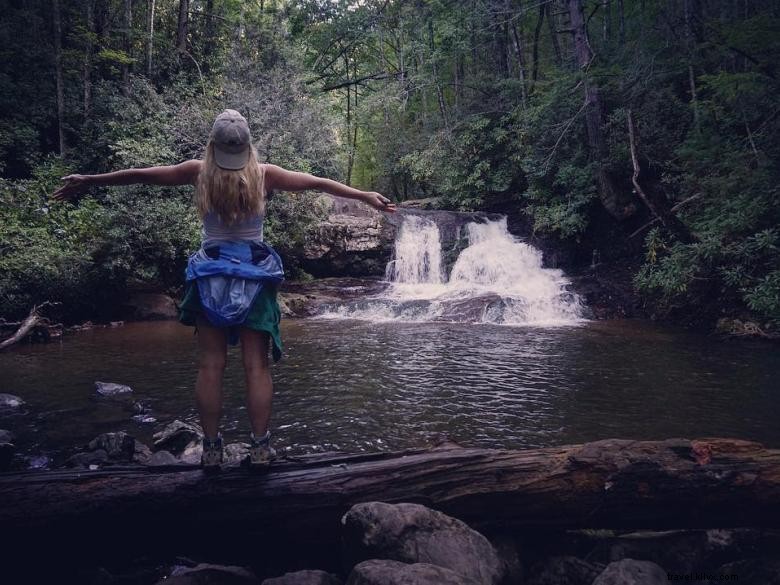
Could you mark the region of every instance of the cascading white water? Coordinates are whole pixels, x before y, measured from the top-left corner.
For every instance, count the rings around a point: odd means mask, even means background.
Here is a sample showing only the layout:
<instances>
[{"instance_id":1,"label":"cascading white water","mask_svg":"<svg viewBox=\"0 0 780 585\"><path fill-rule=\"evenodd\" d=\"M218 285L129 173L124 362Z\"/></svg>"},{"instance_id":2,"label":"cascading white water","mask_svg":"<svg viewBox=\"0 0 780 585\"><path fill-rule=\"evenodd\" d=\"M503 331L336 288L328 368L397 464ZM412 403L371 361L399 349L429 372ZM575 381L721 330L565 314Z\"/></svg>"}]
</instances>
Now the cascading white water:
<instances>
[{"instance_id":1,"label":"cascading white water","mask_svg":"<svg viewBox=\"0 0 780 585\"><path fill-rule=\"evenodd\" d=\"M441 263L441 246L439 229L433 221L423 219L419 216L409 216L404 222L395 243L395 258L388 263L386 270L386 279L392 282L417 284L421 283L438 284L443 282L443 277Z\"/></svg>"},{"instance_id":2,"label":"cascading white water","mask_svg":"<svg viewBox=\"0 0 780 585\"><path fill-rule=\"evenodd\" d=\"M348 318L378 321L445 321L491 323L513 325L568 325L581 321L582 306L578 297L567 290L569 283L560 270L543 268L541 252L511 235L507 230L506 219L481 223L472 222L466 225L469 245L459 254L447 281L442 269L440 235L437 225L428 218L412 215L404 218L395 245L394 258L387 267L386 277L392 284L381 296L334 308L320 316L326 318Z\"/></svg>"}]
</instances>

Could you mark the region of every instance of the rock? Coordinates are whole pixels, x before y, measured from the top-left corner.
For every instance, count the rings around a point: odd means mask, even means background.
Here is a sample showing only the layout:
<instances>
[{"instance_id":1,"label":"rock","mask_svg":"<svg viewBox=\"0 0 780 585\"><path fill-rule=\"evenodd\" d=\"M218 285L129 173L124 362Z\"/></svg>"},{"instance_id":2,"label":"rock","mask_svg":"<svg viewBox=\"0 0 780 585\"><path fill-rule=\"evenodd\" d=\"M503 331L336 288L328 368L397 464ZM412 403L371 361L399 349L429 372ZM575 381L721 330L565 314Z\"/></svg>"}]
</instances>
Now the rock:
<instances>
[{"instance_id":1,"label":"rock","mask_svg":"<svg viewBox=\"0 0 780 585\"><path fill-rule=\"evenodd\" d=\"M224 449L224 456L225 464L238 464L245 458L249 456L249 451L250 445L247 443L233 443L225 445Z\"/></svg>"},{"instance_id":2,"label":"rock","mask_svg":"<svg viewBox=\"0 0 780 585\"><path fill-rule=\"evenodd\" d=\"M259 584L259 580L251 570L241 567L216 565L203 563L191 568L180 566L176 566L169 577L158 581L157 585L242 585Z\"/></svg>"},{"instance_id":3,"label":"rock","mask_svg":"<svg viewBox=\"0 0 780 585\"><path fill-rule=\"evenodd\" d=\"M348 578L346 585L474 585L475 582L449 569L437 565L422 563L408 564L392 560L381 560L375 559L362 562L354 567Z\"/></svg>"},{"instance_id":4,"label":"rock","mask_svg":"<svg viewBox=\"0 0 780 585\"><path fill-rule=\"evenodd\" d=\"M301 257L301 264L304 269L315 276L353 276L382 275L389 260L394 240L394 231L391 226L382 220L381 214L377 211L375 215L361 216L342 214L332 214L326 220L312 226L307 233Z\"/></svg>"},{"instance_id":5,"label":"rock","mask_svg":"<svg viewBox=\"0 0 780 585\"><path fill-rule=\"evenodd\" d=\"M332 305L339 306L346 302L363 299L379 293L389 287L387 282L373 278L356 278L343 277L339 278L321 278L309 281L287 281L282 285L283 289L277 297L280 304L280 308L285 315L295 317L306 317L315 315L321 312L322 308Z\"/></svg>"},{"instance_id":6,"label":"rock","mask_svg":"<svg viewBox=\"0 0 780 585\"><path fill-rule=\"evenodd\" d=\"M104 450L109 458L114 459L131 460L135 452L135 446L136 442L134 437L123 431L118 432L104 433L92 440L88 445L89 451Z\"/></svg>"},{"instance_id":7,"label":"rock","mask_svg":"<svg viewBox=\"0 0 780 585\"><path fill-rule=\"evenodd\" d=\"M347 557L352 561L376 558L390 559L410 563L428 563L449 569L476 583L487 585L496 584L502 580L507 569L488 540L461 521L421 505L405 503L393 505L381 502L368 502L353 506L341 520L345 528L345 543Z\"/></svg>"},{"instance_id":8,"label":"rock","mask_svg":"<svg viewBox=\"0 0 780 585\"><path fill-rule=\"evenodd\" d=\"M139 414L132 416L132 420L140 424L154 424L158 420L153 416L143 414Z\"/></svg>"},{"instance_id":9,"label":"rock","mask_svg":"<svg viewBox=\"0 0 780 585\"><path fill-rule=\"evenodd\" d=\"M104 396L112 396L130 393L133 391L130 386L115 383L95 381L95 385L97 393Z\"/></svg>"},{"instance_id":10,"label":"rock","mask_svg":"<svg viewBox=\"0 0 780 585\"><path fill-rule=\"evenodd\" d=\"M152 455L151 449L139 441L135 440L134 445L134 450L132 460L134 463L145 464L148 462Z\"/></svg>"},{"instance_id":11,"label":"rock","mask_svg":"<svg viewBox=\"0 0 780 585\"><path fill-rule=\"evenodd\" d=\"M596 578L591 585L662 585L668 583L667 573L657 564L647 561L639 561L631 559L624 559L609 564Z\"/></svg>"},{"instance_id":12,"label":"rock","mask_svg":"<svg viewBox=\"0 0 780 585\"><path fill-rule=\"evenodd\" d=\"M180 463L178 459L174 455L169 452L165 450L161 450L153 453L149 459L147 460L146 465L151 466L162 466L175 465Z\"/></svg>"},{"instance_id":13,"label":"rock","mask_svg":"<svg viewBox=\"0 0 780 585\"><path fill-rule=\"evenodd\" d=\"M13 432L4 429L0 429L0 443L14 443L16 437Z\"/></svg>"},{"instance_id":14,"label":"rock","mask_svg":"<svg viewBox=\"0 0 780 585\"><path fill-rule=\"evenodd\" d=\"M141 320L159 320L174 319L178 317L178 312L175 301L169 296L161 293L135 293L122 305L123 313L128 319Z\"/></svg>"},{"instance_id":15,"label":"rock","mask_svg":"<svg viewBox=\"0 0 780 585\"><path fill-rule=\"evenodd\" d=\"M25 401L19 397L15 395L3 393L0 393L0 411L5 410L16 410L20 408L25 405Z\"/></svg>"},{"instance_id":16,"label":"rock","mask_svg":"<svg viewBox=\"0 0 780 585\"><path fill-rule=\"evenodd\" d=\"M262 585L341 585L344 583L335 575L319 570L300 570L302 571L291 572L281 576L267 579L262 582Z\"/></svg>"},{"instance_id":17,"label":"rock","mask_svg":"<svg viewBox=\"0 0 780 585\"><path fill-rule=\"evenodd\" d=\"M200 462L202 451L202 441L197 441L189 444L179 456L180 462L191 464L196 464Z\"/></svg>"},{"instance_id":18,"label":"rock","mask_svg":"<svg viewBox=\"0 0 780 585\"><path fill-rule=\"evenodd\" d=\"M73 467L79 467L88 468L93 465L101 465L109 462L109 457L107 452L103 449L95 449L97 450L77 453L72 456L67 460L66 465Z\"/></svg>"},{"instance_id":19,"label":"rock","mask_svg":"<svg viewBox=\"0 0 780 585\"><path fill-rule=\"evenodd\" d=\"M196 425L188 423L178 420L174 420L161 431L153 435L154 441L154 446L157 451L163 449L169 451L175 455L179 456L189 447L191 448L193 443L201 442L203 434L200 428Z\"/></svg>"},{"instance_id":20,"label":"rock","mask_svg":"<svg viewBox=\"0 0 780 585\"><path fill-rule=\"evenodd\" d=\"M604 570L605 565L597 563L591 563L575 557L567 556L559 556L546 559L532 567L529 573L529 577L525 584L530 585L591 585L596 577Z\"/></svg>"},{"instance_id":21,"label":"rock","mask_svg":"<svg viewBox=\"0 0 780 585\"><path fill-rule=\"evenodd\" d=\"M28 469L37 470L48 469L51 463L51 459L45 455L38 455L27 458L27 465Z\"/></svg>"},{"instance_id":22,"label":"rock","mask_svg":"<svg viewBox=\"0 0 780 585\"><path fill-rule=\"evenodd\" d=\"M0 442L0 471L7 471L10 469L13 458L15 451L15 447L13 443L9 442Z\"/></svg>"},{"instance_id":23,"label":"rock","mask_svg":"<svg viewBox=\"0 0 780 585\"><path fill-rule=\"evenodd\" d=\"M763 585L780 585L780 558L775 557L773 558L749 558L726 564L719 567L716 572L717 575L727 575L732 576L727 580L731 582L752 583L759 583Z\"/></svg>"}]
</instances>

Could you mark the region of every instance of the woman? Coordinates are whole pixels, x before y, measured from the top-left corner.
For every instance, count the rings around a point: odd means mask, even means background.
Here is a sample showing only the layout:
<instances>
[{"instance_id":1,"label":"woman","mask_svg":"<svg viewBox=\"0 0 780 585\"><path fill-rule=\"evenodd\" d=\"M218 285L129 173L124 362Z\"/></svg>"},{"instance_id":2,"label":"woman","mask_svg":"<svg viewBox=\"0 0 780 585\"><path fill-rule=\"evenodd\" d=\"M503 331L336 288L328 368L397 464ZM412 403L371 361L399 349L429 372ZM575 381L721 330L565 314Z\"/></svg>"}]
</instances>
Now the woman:
<instances>
[{"instance_id":1,"label":"woman","mask_svg":"<svg viewBox=\"0 0 780 585\"><path fill-rule=\"evenodd\" d=\"M70 175L62 178L66 184L52 194L55 200L68 200L93 185L124 185L138 183L161 185L195 185L198 212L203 222L201 249L190 258L185 296L180 306L180 322L195 326L198 334L199 364L196 385L196 399L204 435L201 464L208 469L218 468L223 459L222 438L218 430L222 398L222 378L226 361L228 335L234 344L240 338L247 390L247 403L251 427L250 462L256 466L266 465L276 454L270 443L269 421L271 412L272 388L268 356L271 341L275 361L281 357L281 344L278 327L280 313L276 298L275 281L266 281L245 311L246 315L240 327L214 325L214 315L204 310L202 302L211 289L202 285L210 279L197 277L197 270L211 259L216 263L227 261L219 249L246 250L245 267L252 270L257 252L266 260L276 254L262 242L262 227L268 193L275 190L296 191L311 189L361 201L379 210L395 212L395 205L379 193L360 191L335 181L258 162L246 119L234 110L225 110L215 120L203 160L187 161L177 165L124 170L98 175Z\"/></svg>"}]
</instances>

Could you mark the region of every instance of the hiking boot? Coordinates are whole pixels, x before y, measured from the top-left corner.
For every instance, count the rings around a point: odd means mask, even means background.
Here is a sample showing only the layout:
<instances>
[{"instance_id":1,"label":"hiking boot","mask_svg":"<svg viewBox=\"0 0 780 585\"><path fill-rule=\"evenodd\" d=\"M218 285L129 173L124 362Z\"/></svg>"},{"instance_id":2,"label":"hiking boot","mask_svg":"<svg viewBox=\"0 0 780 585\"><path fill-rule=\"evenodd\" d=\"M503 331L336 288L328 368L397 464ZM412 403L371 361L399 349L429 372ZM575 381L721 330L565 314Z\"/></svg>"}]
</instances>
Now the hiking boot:
<instances>
[{"instance_id":1,"label":"hiking boot","mask_svg":"<svg viewBox=\"0 0 780 585\"><path fill-rule=\"evenodd\" d=\"M223 450L223 442L221 433L219 432L217 437L213 442L205 437L203 439L203 450L201 460L201 467L205 470L217 470L223 462L224 457Z\"/></svg>"},{"instance_id":2,"label":"hiking boot","mask_svg":"<svg viewBox=\"0 0 780 585\"><path fill-rule=\"evenodd\" d=\"M276 451L270 445L270 431L267 431L265 435L259 439L252 433L250 437L250 465L253 467L264 467L270 464L270 461L276 458Z\"/></svg>"}]
</instances>

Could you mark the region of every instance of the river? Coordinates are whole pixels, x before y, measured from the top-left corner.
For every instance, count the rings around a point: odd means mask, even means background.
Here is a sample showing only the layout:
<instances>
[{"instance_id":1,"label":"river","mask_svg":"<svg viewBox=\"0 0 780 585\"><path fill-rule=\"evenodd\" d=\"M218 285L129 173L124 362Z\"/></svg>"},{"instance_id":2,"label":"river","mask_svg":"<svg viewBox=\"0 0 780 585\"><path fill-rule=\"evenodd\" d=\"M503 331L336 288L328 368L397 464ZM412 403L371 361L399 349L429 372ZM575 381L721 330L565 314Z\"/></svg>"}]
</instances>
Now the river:
<instances>
[{"instance_id":1,"label":"river","mask_svg":"<svg viewBox=\"0 0 780 585\"><path fill-rule=\"evenodd\" d=\"M607 438L656 439L672 437L733 436L780 446L780 394L777 390L780 358L775 346L754 341L726 341L637 321L592 322L570 327L514 327L487 325L309 319L283 321L285 356L272 370L275 385L273 433L282 453L298 454L332 450L365 451L421 446L431 434L443 432L465 446L520 448L581 442ZM176 418L197 422L193 393L197 342L190 329L175 322L147 322L81 332L50 344L22 346L0 355L0 391L21 396L28 403L20 413L0 415L0 427L14 431L20 451L30 456L45 454L57 461L101 432L124 430L151 445L151 434ZM230 347L225 382L224 432L227 441L245 441L248 431L239 348ZM132 397L108 398L96 395L95 380L125 383L134 389ZM157 422L145 423L133 419L133 401L146 402Z\"/></svg>"}]
</instances>

